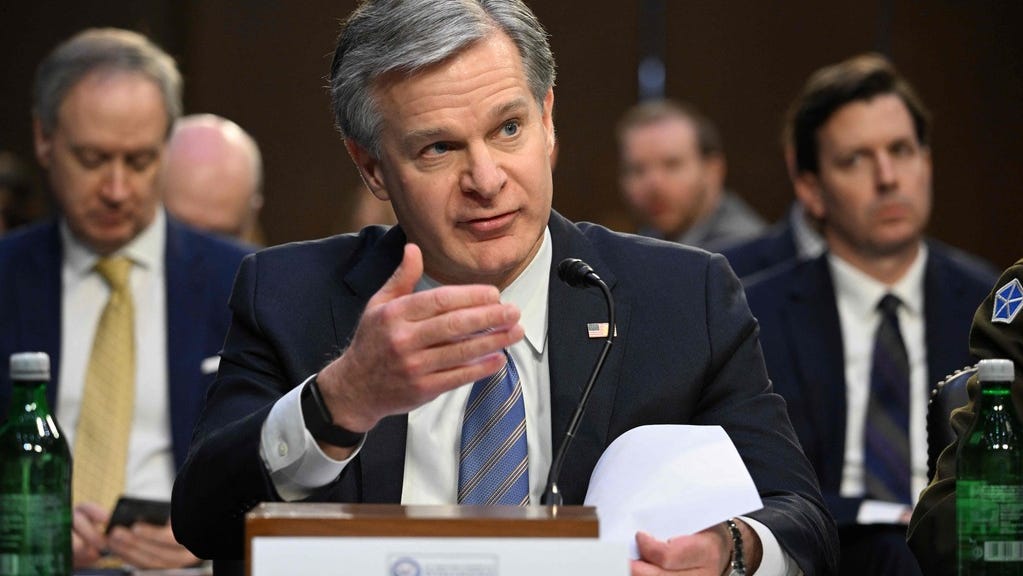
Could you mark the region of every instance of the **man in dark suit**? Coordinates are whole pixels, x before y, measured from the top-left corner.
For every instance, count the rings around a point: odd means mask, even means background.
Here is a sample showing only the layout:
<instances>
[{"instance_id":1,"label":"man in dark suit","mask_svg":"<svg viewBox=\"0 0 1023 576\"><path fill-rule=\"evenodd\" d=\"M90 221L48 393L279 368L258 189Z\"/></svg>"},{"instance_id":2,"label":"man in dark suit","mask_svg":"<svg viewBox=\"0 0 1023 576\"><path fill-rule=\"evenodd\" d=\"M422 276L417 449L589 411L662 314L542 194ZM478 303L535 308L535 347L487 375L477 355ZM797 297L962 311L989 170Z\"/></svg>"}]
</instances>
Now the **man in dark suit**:
<instances>
[{"instance_id":1,"label":"man in dark suit","mask_svg":"<svg viewBox=\"0 0 1023 576\"><path fill-rule=\"evenodd\" d=\"M564 257L584 258L611 287L617 306L617 337L563 469L560 485L566 504L581 504L596 460L611 441L635 426L658 423L721 425L729 433L761 493L766 507L736 520L750 568L768 574L829 573L835 564L834 530L785 415L782 399L770 391L755 328L737 281L721 257L659 241L618 234L597 226L573 224L551 210L554 62L541 25L519 0L495 0L484 4L423 0L364 3L350 16L339 39L330 77L336 117L350 154L372 193L393 203L399 225L263 251L243 261L231 302L233 315L220 370L197 428L188 461L174 483L174 533L199 556L214 558L217 571L241 567L244 514L260 501L290 500L448 504L474 502L539 503L555 442L564 435L585 377L603 347L599 324L607 312L599 294L574 290L558 280L554 270ZM646 575L662 568L714 575L724 573L734 541L719 525L665 542L640 533L633 573ZM477 450L474 435L466 435L477 412L466 405L490 381L482 396L498 389L510 431L496 439L499 463L514 449L513 465L500 475L466 473ZM494 480L493 489L477 490L476 478Z\"/></svg>"},{"instance_id":2,"label":"man in dark suit","mask_svg":"<svg viewBox=\"0 0 1023 576\"><path fill-rule=\"evenodd\" d=\"M952 576L956 575L957 539L955 498L957 457L960 442L976 418L976 404L980 388L976 376L976 368L959 373L954 379L966 379L969 401L967 405L951 412L951 424L956 432L955 441L944 448L938 459L936 472L913 511L908 533L908 540L926 576ZM971 354L978 359L1003 358L1012 360L1016 366L1015 379L1012 385L1012 397L1017 414L1023 414L1023 315L1019 301L1012 297L1014 282L1017 288L1023 280L1023 260L1019 260L1002 274L987 297L977 309L970 332L969 345ZM945 386L963 385L963 381L955 382L950 379Z\"/></svg>"},{"instance_id":3,"label":"man in dark suit","mask_svg":"<svg viewBox=\"0 0 1023 576\"><path fill-rule=\"evenodd\" d=\"M765 360L775 388L786 400L789 413L806 454L815 467L823 492L841 533L843 574L919 574L916 562L905 545L904 532L915 497L927 483L926 404L930 387L951 371L971 362L962 345L973 311L995 278L987 267L954 250L922 237L931 209L931 162L927 145L928 117L917 97L886 60L867 54L824 68L812 75L790 111L788 133L795 156L797 196L813 218L820 222L829 252L815 259L788 265L750 283L747 290L750 306L762 329Z\"/></svg>"},{"instance_id":4,"label":"man in dark suit","mask_svg":"<svg viewBox=\"0 0 1023 576\"><path fill-rule=\"evenodd\" d=\"M54 384L47 391L75 456L74 558L76 568L94 564L105 551L137 567L181 567L198 561L174 539L170 526L137 525L135 531L118 527L106 538L104 528L118 494L168 500L176 468L183 463L205 391L211 382L229 319L226 304L235 271L246 250L190 229L163 214L154 184L168 130L180 111L180 77L172 59L145 38L128 30L88 30L59 45L40 66L35 87L34 112L35 147L62 212L59 218L13 233L0 242L0 357L28 349L49 353ZM91 381L95 336L111 291L98 270L101 261L126 261L126 279L133 313L127 317L129 357L116 357L113 363L128 367L124 441L98 435L99 445L121 445L122 465L99 481L114 489L90 493L79 484L90 457L80 443ZM0 371L0 403L6 404L12 390L7 370ZM116 403L112 397L100 397L98 430L105 431L104 413Z\"/></svg>"},{"instance_id":5,"label":"man in dark suit","mask_svg":"<svg viewBox=\"0 0 1023 576\"><path fill-rule=\"evenodd\" d=\"M650 100L639 103L627 110L618 123L617 130L620 170L619 183L625 200L640 221L640 234L716 251L753 237L765 229L765 222L742 198L725 187L727 165L721 135L712 120L690 104L671 100Z\"/></svg>"}]
</instances>

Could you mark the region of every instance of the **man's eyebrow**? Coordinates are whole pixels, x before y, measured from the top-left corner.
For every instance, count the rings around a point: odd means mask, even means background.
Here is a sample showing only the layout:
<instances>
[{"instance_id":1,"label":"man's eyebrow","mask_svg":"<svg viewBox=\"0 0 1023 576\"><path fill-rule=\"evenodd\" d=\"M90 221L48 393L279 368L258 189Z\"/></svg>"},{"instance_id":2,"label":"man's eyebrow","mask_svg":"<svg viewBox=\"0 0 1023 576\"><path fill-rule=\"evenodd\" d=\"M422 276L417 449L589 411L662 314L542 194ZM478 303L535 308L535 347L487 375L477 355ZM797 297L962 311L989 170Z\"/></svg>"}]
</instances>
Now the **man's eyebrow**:
<instances>
[{"instance_id":1,"label":"man's eyebrow","mask_svg":"<svg viewBox=\"0 0 1023 576\"><path fill-rule=\"evenodd\" d=\"M429 142L441 138L444 134L444 130L437 128L426 128L411 130L405 133L401 140L404 147L409 147L417 144L421 142Z\"/></svg>"},{"instance_id":2,"label":"man's eyebrow","mask_svg":"<svg viewBox=\"0 0 1023 576\"><path fill-rule=\"evenodd\" d=\"M101 153L105 152L94 146L79 144L70 144L69 147L73 153L80 154L90 152Z\"/></svg>"},{"instance_id":3,"label":"man's eyebrow","mask_svg":"<svg viewBox=\"0 0 1023 576\"><path fill-rule=\"evenodd\" d=\"M492 118L497 119L515 113L519 113L524 110L528 111L529 103L525 98L517 98L504 104L503 104L492 110L490 114Z\"/></svg>"},{"instance_id":4,"label":"man's eyebrow","mask_svg":"<svg viewBox=\"0 0 1023 576\"><path fill-rule=\"evenodd\" d=\"M122 150L112 151L102 147L88 144L71 144L68 147L73 153L78 155L90 153L105 156L115 156L119 155L130 156L135 156L143 154L155 154L159 152L159 145L149 146L143 146L126 150Z\"/></svg>"}]
</instances>

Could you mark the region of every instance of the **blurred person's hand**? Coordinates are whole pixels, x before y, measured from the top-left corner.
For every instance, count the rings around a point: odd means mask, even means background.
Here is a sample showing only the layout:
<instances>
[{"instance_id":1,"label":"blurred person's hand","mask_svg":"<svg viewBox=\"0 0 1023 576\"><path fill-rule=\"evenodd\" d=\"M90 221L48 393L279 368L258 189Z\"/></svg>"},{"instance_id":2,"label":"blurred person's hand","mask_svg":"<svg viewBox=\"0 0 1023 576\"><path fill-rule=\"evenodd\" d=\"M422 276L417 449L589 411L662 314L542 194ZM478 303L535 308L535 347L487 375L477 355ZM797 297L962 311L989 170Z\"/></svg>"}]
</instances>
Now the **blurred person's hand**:
<instances>
[{"instance_id":1,"label":"blurred person's hand","mask_svg":"<svg viewBox=\"0 0 1023 576\"><path fill-rule=\"evenodd\" d=\"M156 568L180 568L198 564L201 561L190 552L174 538L170 522L163 525L154 525L136 521L131 527L116 526L112 529L108 537L109 551L127 564L137 568L147 569Z\"/></svg>"},{"instance_id":2,"label":"blurred person's hand","mask_svg":"<svg viewBox=\"0 0 1023 576\"><path fill-rule=\"evenodd\" d=\"M92 566L100 559L107 547L107 540L105 534L105 528L110 516L108 511L94 503L82 503L73 508L72 530L73 567L82 568Z\"/></svg>"}]
</instances>

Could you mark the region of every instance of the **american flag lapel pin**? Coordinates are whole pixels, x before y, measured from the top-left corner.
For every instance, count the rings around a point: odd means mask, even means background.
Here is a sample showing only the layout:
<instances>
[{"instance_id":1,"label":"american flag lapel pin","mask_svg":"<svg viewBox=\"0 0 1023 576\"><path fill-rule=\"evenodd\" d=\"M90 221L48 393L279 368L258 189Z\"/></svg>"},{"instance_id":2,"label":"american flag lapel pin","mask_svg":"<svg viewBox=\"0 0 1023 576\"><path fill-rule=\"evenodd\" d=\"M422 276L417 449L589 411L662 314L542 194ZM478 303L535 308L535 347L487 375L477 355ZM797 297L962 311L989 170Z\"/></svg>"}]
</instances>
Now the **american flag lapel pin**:
<instances>
[{"instance_id":1,"label":"american flag lapel pin","mask_svg":"<svg viewBox=\"0 0 1023 576\"><path fill-rule=\"evenodd\" d=\"M587 334L589 338L607 338L609 331L609 324L605 322L598 323L587 323ZM617 336L617 330L615 330L615 336Z\"/></svg>"}]
</instances>

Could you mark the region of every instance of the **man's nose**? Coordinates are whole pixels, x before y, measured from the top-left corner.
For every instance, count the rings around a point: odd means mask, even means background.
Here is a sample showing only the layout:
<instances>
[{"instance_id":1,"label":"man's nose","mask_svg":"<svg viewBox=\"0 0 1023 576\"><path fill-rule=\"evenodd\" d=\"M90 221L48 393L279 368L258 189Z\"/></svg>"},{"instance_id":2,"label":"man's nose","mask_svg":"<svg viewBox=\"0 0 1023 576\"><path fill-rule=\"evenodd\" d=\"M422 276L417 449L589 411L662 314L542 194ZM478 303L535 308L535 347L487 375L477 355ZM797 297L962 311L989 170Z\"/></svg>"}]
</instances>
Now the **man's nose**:
<instances>
[{"instance_id":1,"label":"man's nose","mask_svg":"<svg viewBox=\"0 0 1023 576\"><path fill-rule=\"evenodd\" d=\"M494 152L484 145L470 146L467 150L468 164L462 178L462 186L463 190L474 193L484 198L492 198L499 193L507 181L507 175L495 157Z\"/></svg>"},{"instance_id":2,"label":"man's nose","mask_svg":"<svg viewBox=\"0 0 1023 576\"><path fill-rule=\"evenodd\" d=\"M122 200L127 197L130 189L129 184L129 175L127 167L122 159L114 159L109 163L108 170L102 189L103 196L107 201L116 202Z\"/></svg>"},{"instance_id":3,"label":"man's nose","mask_svg":"<svg viewBox=\"0 0 1023 576\"><path fill-rule=\"evenodd\" d=\"M898 180L893 159L887 152L882 152L877 156L875 169L878 188L883 191L894 190L897 186Z\"/></svg>"}]
</instances>

